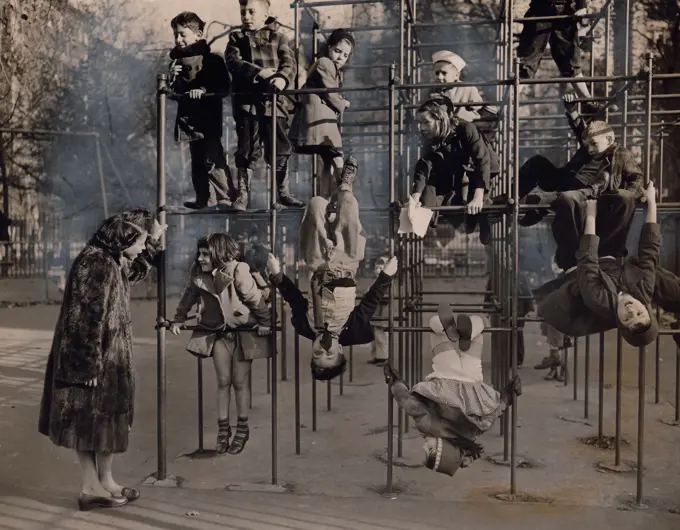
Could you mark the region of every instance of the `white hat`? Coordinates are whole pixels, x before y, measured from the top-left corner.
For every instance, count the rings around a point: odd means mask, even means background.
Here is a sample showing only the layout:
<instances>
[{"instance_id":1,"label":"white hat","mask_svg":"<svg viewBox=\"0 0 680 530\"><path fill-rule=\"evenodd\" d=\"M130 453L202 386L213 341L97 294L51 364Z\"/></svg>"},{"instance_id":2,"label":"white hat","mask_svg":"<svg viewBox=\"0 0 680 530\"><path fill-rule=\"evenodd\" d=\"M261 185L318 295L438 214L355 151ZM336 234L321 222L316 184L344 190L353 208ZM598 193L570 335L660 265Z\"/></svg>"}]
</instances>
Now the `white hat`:
<instances>
[{"instance_id":1,"label":"white hat","mask_svg":"<svg viewBox=\"0 0 680 530\"><path fill-rule=\"evenodd\" d=\"M460 72L465 68L466 64L463 58L455 53L450 51L443 50L434 53L431 60L435 63L440 62L444 62L448 63L452 65Z\"/></svg>"}]
</instances>

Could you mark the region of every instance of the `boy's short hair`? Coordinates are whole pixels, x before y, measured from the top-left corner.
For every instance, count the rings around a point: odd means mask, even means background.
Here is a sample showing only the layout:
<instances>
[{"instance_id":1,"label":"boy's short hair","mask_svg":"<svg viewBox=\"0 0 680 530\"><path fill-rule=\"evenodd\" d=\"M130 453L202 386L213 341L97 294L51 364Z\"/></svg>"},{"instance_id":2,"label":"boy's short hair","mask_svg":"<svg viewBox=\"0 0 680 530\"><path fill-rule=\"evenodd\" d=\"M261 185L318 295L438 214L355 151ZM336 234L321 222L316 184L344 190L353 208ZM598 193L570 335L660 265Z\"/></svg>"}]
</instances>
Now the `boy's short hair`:
<instances>
[{"instance_id":1,"label":"boy's short hair","mask_svg":"<svg viewBox=\"0 0 680 530\"><path fill-rule=\"evenodd\" d=\"M178 27L185 27L195 32L199 31L203 31L205 27L205 23L195 12L184 11L179 14L172 19L170 23L171 26L174 30Z\"/></svg>"},{"instance_id":2,"label":"boy's short hair","mask_svg":"<svg viewBox=\"0 0 680 530\"><path fill-rule=\"evenodd\" d=\"M268 6L266 7L271 7L271 0L239 0L240 5L243 6L247 6L249 2L262 2L266 4Z\"/></svg>"},{"instance_id":3,"label":"boy's short hair","mask_svg":"<svg viewBox=\"0 0 680 530\"><path fill-rule=\"evenodd\" d=\"M344 354L340 353L338 356L338 363L331 367L322 367L315 365L313 357L310 363L312 376L315 380L326 381L334 379L344 373L347 362Z\"/></svg>"},{"instance_id":4,"label":"boy's short hair","mask_svg":"<svg viewBox=\"0 0 680 530\"><path fill-rule=\"evenodd\" d=\"M614 131L612 127L607 122L600 120L594 120L588 124L585 132L587 136L592 137L602 135L610 135L614 138Z\"/></svg>"},{"instance_id":5,"label":"boy's short hair","mask_svg":"<svg viewBox=\"0 0 680 530\"><path fill-rule=\"evenodd\" d=\"M639 323L631 327L624 326L617 315L617 326L624 340L634 347L643 347L648 345L657 338L659 330L659 324L649 306L646 306L650 321Z\"/></svg>"}]
</instances>

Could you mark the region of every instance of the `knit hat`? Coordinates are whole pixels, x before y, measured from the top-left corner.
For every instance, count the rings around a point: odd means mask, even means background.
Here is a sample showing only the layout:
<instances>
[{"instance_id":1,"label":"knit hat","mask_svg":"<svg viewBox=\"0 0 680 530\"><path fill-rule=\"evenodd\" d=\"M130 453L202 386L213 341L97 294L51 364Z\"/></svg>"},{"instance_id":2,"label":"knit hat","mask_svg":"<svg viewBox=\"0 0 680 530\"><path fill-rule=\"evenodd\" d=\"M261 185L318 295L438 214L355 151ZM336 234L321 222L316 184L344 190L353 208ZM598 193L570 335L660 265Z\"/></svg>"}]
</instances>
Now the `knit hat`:
<instances>
[{"instance_id":1,"label":"knit hat","mask_svg":"<svg viewBox=\"0 0 680 530\"><path fill-rule=\"evenodd\" d=\"M428 451L428 455L425 464L428 468L437 472L453 476L459 468L463 459L462 451L448 441L441 438L436 438L436 451Z\"/></svg>"},{"instance_id":2,"label":"knit hat","mask_svg":"<svg viewBox=\"0 0 680 530\"><path fill-rule=\"evenodd\" d=\"M434 53L431 60L435 63L440 62L445 62L450 64L460 72L466 67L466 63L462 57L455 53L450 51L443 50Z\"/></svg>"}]
</instances>

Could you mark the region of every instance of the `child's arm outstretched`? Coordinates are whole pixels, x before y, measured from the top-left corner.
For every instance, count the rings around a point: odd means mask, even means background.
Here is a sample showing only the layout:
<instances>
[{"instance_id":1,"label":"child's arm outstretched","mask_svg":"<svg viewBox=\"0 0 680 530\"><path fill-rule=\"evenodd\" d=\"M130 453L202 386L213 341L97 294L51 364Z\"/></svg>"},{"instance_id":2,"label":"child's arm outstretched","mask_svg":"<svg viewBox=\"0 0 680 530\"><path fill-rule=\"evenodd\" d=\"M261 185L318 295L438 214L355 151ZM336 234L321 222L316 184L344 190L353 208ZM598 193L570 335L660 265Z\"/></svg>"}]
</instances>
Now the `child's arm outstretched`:
<instances>
[{"instance_id":1,"label":"child's arm outstretched","mask_svg":"<svg viewBox=\"0 0 680 530\"><path fill-rule=\"evenodd\" d=\"M414 172L414 176L411 194L411 197L417 204L429 180L433 165L431 160L424 157L421 157L416 163Z\"/></svg>"},{"instance_id":2,"label":"child's arm outstretched","mask_svg":"<svg viewBox=\"0 0 680 530\"><path fill-rule=\"evenodd\" d=\"M396 257L391 257L368 291L365 293L361 302L352 312L349 317L347 323L347 328L352 327L355 322L369 322L380 305L398 269L398 262Z\"/></svg>"},{"instance_id":3,"label":"child's arm outstretched","mask_svg":"<svg viewBox=\"0 0 680 530\"><path fill-rule=\"evenodd\" d=\"M237 263L234 273L234 280L236 291L239 295L244 303L255 317L259 328L265 328L268 332L271 328L271 312L266 302L251 273L248 264L244 262Z\"/></svg>"},{"instance_id":4,"label":"child's arm outstretched","mask_svg":"<svg viewBox=\"0 0 680 530\"><path fill-rule=\"evenodd\" d=\"M585 229L580 243L580 247L576 255L577 261L576 275L582 300L588 309L601 318L610 320L616 315L616 293L612 293L604 279L599 264L599 238L596 233L597 200L587 200L586 205L586 216Z\"/></svg>"},{"instance_id":5,"label":"child's arm outstretched","mask_svg":"<svg viewBox=\"0 0 680 530\"><path fill-rule=\"evenodd\" d=\"M563 98L565 108L565 112L570 126L575 136L579 141L580 145L584 146L583 138L587 127L585 121L580 114L578 110L577 103L574 102L575 98L574 94L569 93L564 95Z\"/></svg>"},{"instance_id":6,"label":"child's arm outstretched","mask_svg":"<svg viewBox=\"0 0 680 530\"><path fill-rule=\"evenodd\" d=\"M298 333L304 337L314 341L315 334L309 322L307 314L309 302L295 285L281 270L279 261L273 254L269 254L267 260L267 272L272 283L278 290L283 298L289 305L291 309L291 322Z\"/></svg>"},{"instance_id":7,"label":"child's arm outstretched","mask_svg":"<svg viewBox=\"0 0 680 530\"><path fill-rule=\"evenodd\" d=\"M224 60L216 54L210 53L205 56L203 67L197 74L195 79L190 85L190 89L201 89L206 93L219 93L226 94L230 88L230 80L226 65Z\"/></svg>"},{"instance_id":8,"label":"child's arm outstretched","mask_svg":"<svg viewBox=\"0 0 680 530\"><path fill-rule=\"evenodd\" d=\"M296 58L288 37L280 33L277 49L277 53L279 64L277 74L285 79L285 83L283 85L277 84L276 79L274 79L274 84L279 90L283 90L294 85L296 74Z\"/></svg>"}]
</instances>

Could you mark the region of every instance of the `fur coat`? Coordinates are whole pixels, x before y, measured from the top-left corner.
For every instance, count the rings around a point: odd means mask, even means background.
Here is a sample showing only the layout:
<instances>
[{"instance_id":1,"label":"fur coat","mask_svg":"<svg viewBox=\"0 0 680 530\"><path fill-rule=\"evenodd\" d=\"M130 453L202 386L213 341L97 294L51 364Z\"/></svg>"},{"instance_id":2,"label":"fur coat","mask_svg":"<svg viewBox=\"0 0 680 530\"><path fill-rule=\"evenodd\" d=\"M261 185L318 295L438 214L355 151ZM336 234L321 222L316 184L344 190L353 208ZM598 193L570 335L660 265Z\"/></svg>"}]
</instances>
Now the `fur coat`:
<instances>
[{"instance_id":1,"label":"fur coat","mask_svg":"<svg viewBox=\"0 0 680 530\"><path fill-rule=\"evenodd\" d=\"M39 432L49 437L55 445L82 451L121 453L127 450L129 430L133 422L135 385L133 371L130 302L130 284L143 279L150 272L152 259L157 250L152 244L132 263L113 250L93 239L76 258L70 271L46 369L39 421ZM96 377L96 387L89 387L85 384Z\"/></svg>"}]
</instances>

